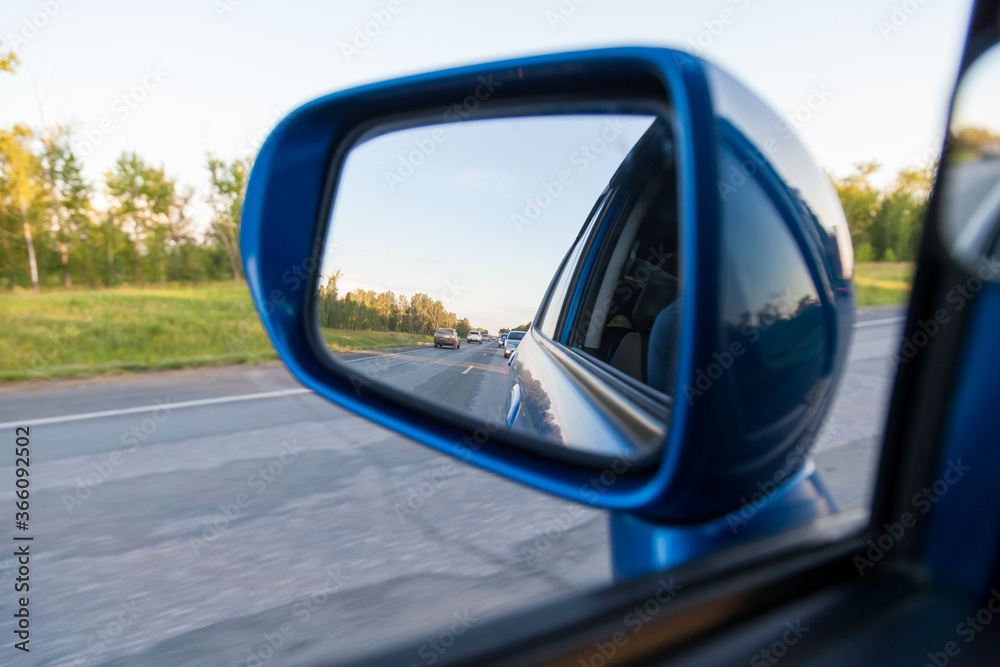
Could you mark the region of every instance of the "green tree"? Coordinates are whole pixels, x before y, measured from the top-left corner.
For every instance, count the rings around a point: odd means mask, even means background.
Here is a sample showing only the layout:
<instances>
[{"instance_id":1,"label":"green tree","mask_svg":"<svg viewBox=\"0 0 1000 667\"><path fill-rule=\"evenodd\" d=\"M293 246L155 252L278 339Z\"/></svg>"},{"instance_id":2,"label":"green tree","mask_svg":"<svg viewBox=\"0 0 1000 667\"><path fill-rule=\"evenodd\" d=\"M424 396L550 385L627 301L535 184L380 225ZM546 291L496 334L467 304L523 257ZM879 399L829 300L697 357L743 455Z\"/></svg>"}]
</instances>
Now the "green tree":
<instances>
[{"instance_id":1,"label":"green tree","mask_svg":"<svg viewBox=\"0 0 1000 667\"><path fill-rule=\"evenodd\" d=\"M934 168L931 166L923 169L908 169L900 172L891 190L883 194L869 230L868 238L871 244L873 259L884 261L911 261L915 258L928 199L934 178Z\"/></svg>"},{"instance_id":2,"label":"green tree","mask_svg":"<svg viewBox=\"0 0 1000 667\"><path fill-rule=\"evenodd\" d=\"M238 237L240 218L246 186L251 164L249 160L236 159L228 164L208 153L207 160L207 167L210 173L211 191L207 199L213 213L211 232L224 248L228 259L233 279L242 279Z\"/></svg>"},{"instance_id":3,"label":"green tree","mask_svg":"<svg viewBox=\"0 0 1000 667\"><path fill-rule=\"evenodd\" d=\"M841 179L833 179L833 184L839 196L846 215L853 243L856 246L867 241L869 231L879 207L880 191L870 183L870 178L880 168L880 164L875 161L855 163L855 172Z\"/></svg>"},{"instance_id":4,"label":"green tree","mask_svg":"<svg viewBox=\"0 0 1000 667\"><path fill-rule=\"evenodd\" d=\"M144 267L164 280L166 276L166 243L171 239L176 239L177 229L183 219L182 207L185 202L178 197L174 181L167 178L162 167L157 168L149 165L134 152L124 152L115 163L115 168L105 174L107 191L113 203L111 210L116 225L130 242L135 281L142 285L145 281Z\"/></svg>"},{"instance_id":5,"label":"green tree","mask_svg":"<svg viewBox=\"0 0 1000 667\"><path fill-rule=\"evenodd\" d=\"M39 286L38 266L33 235L33 227L37 220L45 189L42 163L30 148L33 134L29 128L16 124L12 130L0 130L0 197L3 201L3 209L10 215L16 216L20 224L27 252L29 273L32 289L38 292ZM11 232L4 233L5 249L10 257L7 237ZM13 265L13 260L11 256L9 260Z\"/></svg>"},{"instance_id":6,"label":"green tree","mask_svg":"<svg viewBox=\"0 0 1000 667\"><path fill-rule=\"evenodd\" d=\"M89 239L92 216L91 199L91 189L82 175L82 166L71 147L71 134L65 127L42 131L42 161L48 208L47 215L54 244L58 249L64 287L71 287L70 252L80 256L85 264L90 260L89 249L84 247Z\"/></svg>"}]
</instances>

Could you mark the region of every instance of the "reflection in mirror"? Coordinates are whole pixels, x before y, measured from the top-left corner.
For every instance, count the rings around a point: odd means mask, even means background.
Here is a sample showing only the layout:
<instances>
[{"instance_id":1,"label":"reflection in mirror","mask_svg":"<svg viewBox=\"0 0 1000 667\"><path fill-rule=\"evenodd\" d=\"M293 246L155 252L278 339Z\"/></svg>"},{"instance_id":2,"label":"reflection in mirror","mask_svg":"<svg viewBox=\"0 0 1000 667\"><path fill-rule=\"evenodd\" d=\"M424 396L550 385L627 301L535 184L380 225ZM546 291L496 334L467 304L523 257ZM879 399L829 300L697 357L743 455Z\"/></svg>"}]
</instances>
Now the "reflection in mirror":
<instances>
[{"instance_id":1,"label":"reflection in mirror","mask_svg":"<svg viewBox=\"0 0 1000 667\"><path fill-rule=\"evenodd\" d=\"M997 85L1000 75L1000 46L995 46L976 60L963 76L956 91L945 156L946 167L943 178L941 230L946 243L952 249L955 256L970 266L977 266L983 259L998 256L998 231L1000 220L1000 90Z\"/></svg>"},{"instance_id":2,"label":"reflection in mirror","mask_svg":"<svg viewBox=\"0 0 1000 667\"><path fill-rule=\"evenodd\" d=\"M669 422L679 305L677 176L670 124L653 116L593 114L477 120L383 132L354 146L341 169L324 248L316 304L319 337L333 358L355 378L399 390L426 404L428 411L446 410L568 450L637 459L663 442Z\"/></svg>"}]
</instances>

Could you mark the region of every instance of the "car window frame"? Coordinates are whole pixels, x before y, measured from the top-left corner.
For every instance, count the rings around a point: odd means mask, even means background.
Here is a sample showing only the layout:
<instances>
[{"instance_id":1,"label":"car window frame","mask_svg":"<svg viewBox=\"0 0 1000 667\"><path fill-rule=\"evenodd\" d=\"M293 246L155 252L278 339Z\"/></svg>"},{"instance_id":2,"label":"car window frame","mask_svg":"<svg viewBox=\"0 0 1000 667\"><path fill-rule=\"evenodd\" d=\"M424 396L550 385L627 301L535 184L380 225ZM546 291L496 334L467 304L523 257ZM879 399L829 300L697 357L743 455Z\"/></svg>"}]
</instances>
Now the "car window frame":
<instances>
[{"instance_id":1,"label":"car window frame","mask_svg":"<svg viewBox=\"0 0 1000 667\"><path fill-rule=\"evenodd\" d=\"M556 319L553 324L553 333L561 328L562 324L563 305L568 295L574 272L578 262L569 263L577 251L583 252L583 245L591 233L592 228L613 196L613 188L609 185L602 192L592 208L573 243L561 261L559 267L553 277L533 321L533 327L543 333L548 326L549 309L553 307L560 308L555 313ZM562 285L566 286L565 291L561 290ZM549 338L553 337L546 333Z\"/></svg>"}]
</instances>

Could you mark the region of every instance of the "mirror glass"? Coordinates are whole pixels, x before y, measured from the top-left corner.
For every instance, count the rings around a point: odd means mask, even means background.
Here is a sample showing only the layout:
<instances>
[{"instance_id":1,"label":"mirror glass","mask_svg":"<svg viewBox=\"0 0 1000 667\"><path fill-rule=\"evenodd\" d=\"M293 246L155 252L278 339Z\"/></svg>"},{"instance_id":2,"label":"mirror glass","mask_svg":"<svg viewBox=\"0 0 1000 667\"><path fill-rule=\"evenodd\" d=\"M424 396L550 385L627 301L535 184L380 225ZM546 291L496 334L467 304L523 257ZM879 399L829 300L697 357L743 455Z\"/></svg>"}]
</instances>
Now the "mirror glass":
<instances>
[{"instance_id":1,"label":"mirror glass","mask_svg":"<svg viewBox=\"0 0 1000 667\"><path fill-rule=\"evenodd\" d=\"M983 260L997 256L1000 225L1000 88L996 85L1000 77L1000 47L995 46L978 58L963 76L956 91L944 160L946 167L943 174L941 229L945 241L959 259L971 267L987 270L992 274L983 278L997 278L995 269Z\"/></svg>"},{"instance_id":2,"label":"mirror glass","mask_svg":"<svg viewBox=\"0 0 1000 667\"><path fill-rule=\"evenodd\" d=\"M561 449L636 459L662 444L669 424L679 302L677 178L671 124L655 115L581 114L482 119L371 132L351 148L340 171L324 246L316 301L317 338L356 383L388 386L424 403L429 411L458 413L491 432L502 428Z\"/></svg>"}]
</instances>

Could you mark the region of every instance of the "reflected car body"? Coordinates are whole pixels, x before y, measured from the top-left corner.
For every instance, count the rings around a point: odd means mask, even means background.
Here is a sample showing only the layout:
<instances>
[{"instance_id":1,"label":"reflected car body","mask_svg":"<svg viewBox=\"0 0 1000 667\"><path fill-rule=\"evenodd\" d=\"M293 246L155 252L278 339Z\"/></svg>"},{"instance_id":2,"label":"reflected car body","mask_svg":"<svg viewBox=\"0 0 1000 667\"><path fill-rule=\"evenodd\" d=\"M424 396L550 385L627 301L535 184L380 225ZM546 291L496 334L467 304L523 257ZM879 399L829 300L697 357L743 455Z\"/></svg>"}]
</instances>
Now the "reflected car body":
<instances>
[{"instance_id":1,"label":"reflected car body","mask_svg":"<svg viewBox=\"0 0 1000 667\"><path fill-rule=\"evenodd\" d=\"M460 337L455 329L445 328L438 328L434 335L434 344L435 348L440 347L451 347L455 349L460 349Z\"/></svg>"},{"instance_id":2,"label":"reflected car body","mask_svg":"<svg viewBox=\"0 0 1000 667\"><path fill-rule=\"evenodd\" d=\"M470 331L467 337L467 342L471 343L475 343L482 344L483 340L483 337L480 332L476 331Z\"/></svg>"},{"instance_id":3,"label":"reflected car body","mask_svg":"<svg viewBox=\"0 0 1000 667\"><path fill-rule=\"evenodd\" d=\"M782 422L778 415L794 413L803 396L813 397L810 413L824 413L842 373L854 317L854 301L850 281L854 253L841 240L844 217L834 192L818 170L803 174L799 146L764 158L756 131L776 118L724 73L710 68L711 82L732 108L721 106L718 123L722 152L717 168L723 183L735 164L755 158L758 172L719 196L719 222L725 241L719 279L727 286L719 306L724 337L717 350L739 349L740 353L719 377L698 385L697 367L682 379L677 356L684 289L679 258L685 256L672 214L682 206L671 129L666 123L654 123L622 162L585 221L575 245L569 250L510 366L505 412L510 427L581 451L606 451L610 445L623 456L639 459L668 434L676 399L690 406L695 391L706 397L702 405L735 399L741 417L729 424L715 423L704 438L732 452L732 459L762 470L775 468L775 442L791 443L808 437L800 422ZM630 246L627 263L646 278L626 284L628 268L613 276L610 272L620 243ZM735 464L731 470L718 470L712 485L749 494ZM699 499L706 515L731 510L732 500L714 492ZM675 238L662 261L655 261L656 249L638 258L635 248L655 248L673 223ZM606 296L634 292L608 312ZM648 235L627 240L619 235L629 225ZM594 313L603 311L607 318L595 320L602 334L593 341ZM601 395L628 397L624 400L604 401ZM737 126L730 117L750 117ZM678 496L677 513L686 511Z\"/></svg>"},{"instance_id":4,"label":"reflected car body","mask_svg":"<svg viewBox=\"0 0 1000 667\"><path fill-rule=\"evenodd\" d=\"M517 348L521 341L525 335L526 332L518 331L508 333L503 344L504 350L504 358L509 358Z\"/></svg>"},{"instance_id":5,"label":"reflected car body","mask_svg":"<svg viewBox=\"0 0 1000 667\"><path fill-rule=\"evenodd\" d=\"M501 334L498 338L498 347L503 348L504 346L507 334Z\"/></svg>"}]
</instances>

